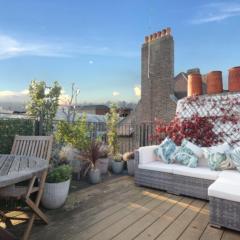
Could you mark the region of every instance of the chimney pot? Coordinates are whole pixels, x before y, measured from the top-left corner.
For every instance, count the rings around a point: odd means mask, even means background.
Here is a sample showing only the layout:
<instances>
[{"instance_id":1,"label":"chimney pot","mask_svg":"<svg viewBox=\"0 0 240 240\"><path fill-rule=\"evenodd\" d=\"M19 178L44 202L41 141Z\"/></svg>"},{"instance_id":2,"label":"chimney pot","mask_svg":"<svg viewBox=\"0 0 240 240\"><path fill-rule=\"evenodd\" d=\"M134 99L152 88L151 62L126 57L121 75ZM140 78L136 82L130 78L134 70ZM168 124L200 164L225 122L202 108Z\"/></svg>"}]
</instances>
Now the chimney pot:
<instances>
[{"instance_id":1,"label":"chimney pot","mask_svg":"<svg viewBox=\"0 0 240 240\"><path fill-rule=\"evenodd\" d=\"M161 31L157 32L157 38L160 38L161 36Z\"/></svg>"},{"instance_id":2,"label":"chimney pot","mask_svg":"<svg viewBox=\"0 0 240 240\"><path fill-rule=\"evenodd\" d=\"M151 34L150 37L150 41L154 40L153 39L153 34Z\"/></svg>"},{"instance_id":3,"label":"chimney pot","mask_svg":"<svg viewBox=\"0 0 240 240\"><path fill-rule=\"evenodd\" d=\"M166 29L163 29L162 32L161 36L165 36L166 34Z\"/></svg>"},{"instance_id":4,"label":"chimney pot","mask_svg":"<svg viewBox=\"0 0 240 240\"><path fill-rule=\"evenodd\" d=\"M145 36L145 43L148 43L149 41L149 36Z\"/></svg>"},{"instance_id":5,"label":"chimney pot","mask_svg":"<svg viewBox=\"0 0 240 240\"><path fill-rule=\"evenodd\" d=\"M239 92L240 90L240 66L236 67L234 67L230 69L229 68L228 83L228 88L230 92Z\"/></svg>"},{"instance_id":6,"label":"chimney pot","mask_svg":"<svg viewBox=\"0 0 240 240\"><path fill-rule=\"evenodd\" d=\"M167 28L166 29L166 35L171 35L171 28L169 27Z\"/></svg>"},{"instance_id":7,"label":"chimney pot","mask_svg":"<svg viewBox=\"0 0 240 240\"><path fill-rule=\"evenodd\" d=\"M158 39L157 38L157 33L154 33L153 36L154 36L154 40Z\"/></svg>"}]
</instances>

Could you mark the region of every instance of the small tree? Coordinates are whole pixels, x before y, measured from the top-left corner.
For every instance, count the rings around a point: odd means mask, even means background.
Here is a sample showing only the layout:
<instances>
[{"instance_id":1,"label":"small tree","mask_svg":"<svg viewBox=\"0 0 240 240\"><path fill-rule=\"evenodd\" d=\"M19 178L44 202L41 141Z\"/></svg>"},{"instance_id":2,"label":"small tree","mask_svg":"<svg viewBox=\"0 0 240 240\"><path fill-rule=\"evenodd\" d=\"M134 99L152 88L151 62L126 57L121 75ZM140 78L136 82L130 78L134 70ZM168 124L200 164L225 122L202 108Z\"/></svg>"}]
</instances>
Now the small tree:
<instances>
[{"instance_id":1,"label":"small tree","mask_svg":"<svg viewBox=\"0 0 240 240\"><path fill-rule=\"evenodd\" d=\"M53 120L55 117L59 104L59 98L61 91L61 86L57 83L59 82L54 82L52 87L47 87L46 83L43 81L36 82L38 81L33 80L30 85L29 88L29 95L31 99L30 100L27 106L27 114L34 117L38 120L39 120L39 134L43 135L48 133L51 132L53 125Z\"/></svg>"},{"instance_id":2,"label":"small tree","mask_svg":"<svg viewBox=\"0 0 240 240\"><path fill-rule=\"evenodd\" d=\"M114 104L113 104L110 109L110 113L107 114L107 140L109 148L109 153L113 156L117 155L119 151L119 145L117 133L117 125L119 121L119 117L117 111L117 106Z\"/></svg>"},{"instance_id":3,"label":"small tree","mask_svg":"<svg viewBox=\"0 0 240 240\"><path fill-rule=\"evenodd\" d=\"M66 121L70 123L75 121L76 113L76 108L78 101L78 96L80 93L80 89L75 87L75 83L72 83L72 86L71 95L67 101L67 103L66 110L63 106L62 111L63 112L66 118Z\"/></svg>"},{"instance_id":4,"label":"small tree","mask_svg":"<svg viewBox=\"0 0 240 240\"><path fill-rule=\"evenodd\" d=\"M88 146L90 144L91 138L91 126L88 126L87 121L86 115L85 114L80 118L72 123L70 123L66 121L60 121L57 125L57 129L55 135L57 141L61 144L69 144L74 147L81 151L85 151L85 150Z\"/></svg>"}]
</instances>

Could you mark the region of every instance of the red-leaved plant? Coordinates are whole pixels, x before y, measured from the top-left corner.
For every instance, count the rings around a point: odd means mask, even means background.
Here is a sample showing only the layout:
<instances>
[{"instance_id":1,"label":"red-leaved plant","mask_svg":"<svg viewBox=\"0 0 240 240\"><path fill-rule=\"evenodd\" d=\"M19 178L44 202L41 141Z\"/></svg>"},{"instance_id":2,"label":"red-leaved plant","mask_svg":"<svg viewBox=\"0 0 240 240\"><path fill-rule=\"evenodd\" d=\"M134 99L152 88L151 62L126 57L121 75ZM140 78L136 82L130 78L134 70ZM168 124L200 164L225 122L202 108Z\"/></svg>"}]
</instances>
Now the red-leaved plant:
<instances>
[{"instance_id":1,"label":"red-leaved plant","mask_svg":"<svg viewBox=\"0 0 240 240\"><path fill-rule=\"evenodd\" d=\"M181 145L182 140L185 138L194 143L200 146L207 147L214 145L222 141L221 140L218 135L214 133L213 129L214 127L213 123L206 117L200 117L195 115L190 118L181 120L176 116L171 122L167 123L161 120L155 120L155 133L151 136L151 140L160 143L168 136L178 145Z\"/></svg>"}]
</instances>

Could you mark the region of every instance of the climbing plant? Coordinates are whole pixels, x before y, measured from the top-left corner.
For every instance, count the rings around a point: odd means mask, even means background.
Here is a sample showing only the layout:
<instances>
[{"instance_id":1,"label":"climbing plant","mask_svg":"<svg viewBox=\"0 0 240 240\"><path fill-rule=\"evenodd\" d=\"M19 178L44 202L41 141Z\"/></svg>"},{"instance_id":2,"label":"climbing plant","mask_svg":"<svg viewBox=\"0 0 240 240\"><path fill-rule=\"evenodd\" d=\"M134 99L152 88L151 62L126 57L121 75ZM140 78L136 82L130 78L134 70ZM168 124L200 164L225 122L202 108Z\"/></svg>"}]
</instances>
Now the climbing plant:
<instances>
[{"instance_id":1,"label":"climbing plant","mask_svg":"<svg viewBox=\"0 0 240 240\"><path fill-rule=\"evenodd\" d=\"M109 148L109 153L114 156L118 154L119 150L119 146L117 130L117 125L119 121L119 116L117 112L117 106L114 104L113 104L110 109L110 111L107 115L107 140Z\"/></svg>"}]
</instances>

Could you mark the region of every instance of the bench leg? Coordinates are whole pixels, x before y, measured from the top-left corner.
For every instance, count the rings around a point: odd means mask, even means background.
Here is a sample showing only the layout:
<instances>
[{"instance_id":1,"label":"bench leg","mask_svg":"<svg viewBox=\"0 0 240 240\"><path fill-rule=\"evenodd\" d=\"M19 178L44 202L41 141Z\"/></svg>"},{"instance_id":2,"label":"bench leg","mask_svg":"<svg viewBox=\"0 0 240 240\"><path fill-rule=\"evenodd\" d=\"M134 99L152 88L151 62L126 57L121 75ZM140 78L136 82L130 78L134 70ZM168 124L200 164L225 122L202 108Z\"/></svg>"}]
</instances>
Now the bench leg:
<instances>
[{"instance_id":1,"label":"bench leg","mask_svg":"<svg viewBox=\"0 0 240 240\"><path fill-rule=\"evenodd\" d=\"M222 227L222 226L215 224L211 224L210 222L210 226L217 229L221 229Z\"/></svg>"}]
</instances>

